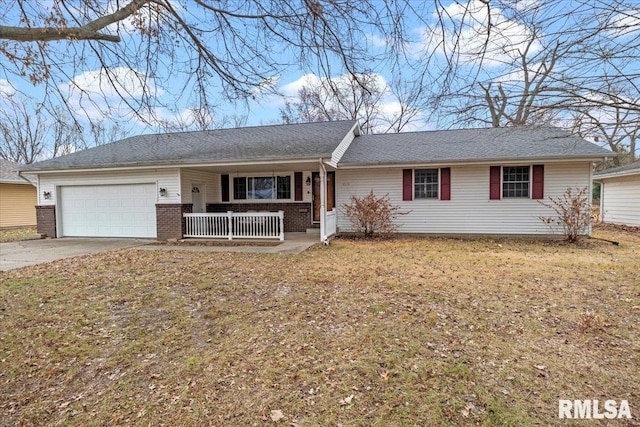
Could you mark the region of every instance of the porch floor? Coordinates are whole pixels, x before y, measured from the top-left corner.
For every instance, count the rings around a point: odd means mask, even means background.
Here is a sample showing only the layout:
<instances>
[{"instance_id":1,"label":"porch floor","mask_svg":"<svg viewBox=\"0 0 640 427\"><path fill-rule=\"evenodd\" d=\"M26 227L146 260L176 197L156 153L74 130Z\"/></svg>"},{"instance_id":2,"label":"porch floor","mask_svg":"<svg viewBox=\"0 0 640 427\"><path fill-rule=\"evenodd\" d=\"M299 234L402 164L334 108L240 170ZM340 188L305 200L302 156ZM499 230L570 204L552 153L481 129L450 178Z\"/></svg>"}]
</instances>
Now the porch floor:
<instances>
[{"instance_id":1,"label":"porch floor","mask_svg":"<svg viewBox=\"0 0 640 427\"><path fill-rule=\"evenodd\" d=\"M148 250L176 250L202 252L230 252L253 253L272 253L295 254L301 253L315 244L320 244L319 236L302 232L293 232L289 233L285 233L284 241L274 241L273 239L255 240L233 240L234 243L242 243L242 245L234 246L228 244L229 240L201 239L184 239L195 242L202 240L207 242L207 245L174 245L170 244L164 245L148 245L139 247L139 249ZM251 245L251 243L270 243L267 245ZM219 246L214 245L216 241L220 242Z\"/></svg>"}]
</instances>

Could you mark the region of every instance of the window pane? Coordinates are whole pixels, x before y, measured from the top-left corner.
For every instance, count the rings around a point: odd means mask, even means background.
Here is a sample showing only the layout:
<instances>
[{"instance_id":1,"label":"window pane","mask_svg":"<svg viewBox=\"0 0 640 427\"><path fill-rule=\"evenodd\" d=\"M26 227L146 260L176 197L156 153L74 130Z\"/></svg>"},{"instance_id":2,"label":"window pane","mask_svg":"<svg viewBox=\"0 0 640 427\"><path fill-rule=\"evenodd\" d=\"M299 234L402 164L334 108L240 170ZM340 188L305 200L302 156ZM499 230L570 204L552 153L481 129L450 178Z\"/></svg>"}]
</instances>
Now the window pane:
<instances>
[{"instance_id":1,"label":"window pane","mask_svg":"<svg viewBox=\"0 0 640 427\"><path fill-rule=\"evenodd\" d=\"M273 199L274 193L274 177L254 177L248 178L249 184L248 193L247 195L249 199Z\"/></svg>"},{"instance_id":2,"label":"window pane","mask_svg":"<svg viewBox=\"0 0 640 427\"><path fill-rule=\"evenodd\" d=\"M438 169L425 169L421 170L415 170L414 177L414 198L438 198Z\"/></svg>"},{"instance_id":3,"label":"window pane","mask_svg":"<svg viewBox=\"0 0 640 427\"><path fill-rule=\"evenodd\" d=\"M233 180L233 197L238 200L247 198L246 185L246 178L244 177L235 177Z\"/></svg>"},{"instance_id":4,"label":"window pane","mask_svg":"<svg viewBox=\"0 0 640 427\"><path fill-rule=\"evenodd\" d=\"M277 199L291 199L291 176L277 176Z\"/></svg>"},{"instance_id":5,"label":"window pane","mask_svg":"<svg viewBox=\"0 0 640 427\"><path fill-rule=\"evenodd\" d=\"M529 166L522 166L518 167L503 167L503 197L508 198L524 198L529 197Z\"/></svg>"}]
</instances>

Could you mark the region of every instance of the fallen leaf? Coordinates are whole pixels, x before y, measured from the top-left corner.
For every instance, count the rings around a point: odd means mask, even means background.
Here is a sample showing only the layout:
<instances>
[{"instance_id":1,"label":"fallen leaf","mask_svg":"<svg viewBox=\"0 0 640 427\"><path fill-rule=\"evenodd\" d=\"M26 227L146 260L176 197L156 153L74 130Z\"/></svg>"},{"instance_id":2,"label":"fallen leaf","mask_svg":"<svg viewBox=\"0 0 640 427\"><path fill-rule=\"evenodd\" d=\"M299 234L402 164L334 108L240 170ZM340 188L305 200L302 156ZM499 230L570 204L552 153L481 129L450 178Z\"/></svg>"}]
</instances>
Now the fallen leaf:
<instances>
[{"instance_id":1,"label":"fallen leaf","mask_svg":"<svg viewBox=\"0 0 640 427\"><path fill-rule=\"evenodd\" d=\"M354 395L351 395L339 400L339 404L343 406L348 405L350 405L352 402Z\"/></svg>"},{"instance_id":2,"label":"fallen leaf","mask_svg":"<svg viewBox=\"0 0 640 427\"><path fill-rule=\"evenodd\" d=\"M282 411L280 410L271 410L270 415L272 421L277 422L283 419L284 417L284 415Z\"/></svg>"}]
</instances>

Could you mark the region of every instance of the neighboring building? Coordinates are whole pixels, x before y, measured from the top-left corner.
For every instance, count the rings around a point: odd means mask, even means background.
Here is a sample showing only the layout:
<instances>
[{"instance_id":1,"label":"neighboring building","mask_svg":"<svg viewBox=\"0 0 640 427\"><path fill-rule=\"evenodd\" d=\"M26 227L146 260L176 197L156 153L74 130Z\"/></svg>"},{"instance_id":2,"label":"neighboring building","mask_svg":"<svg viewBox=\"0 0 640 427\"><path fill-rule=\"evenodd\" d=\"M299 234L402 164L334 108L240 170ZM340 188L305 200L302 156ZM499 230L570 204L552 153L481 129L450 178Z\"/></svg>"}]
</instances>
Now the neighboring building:
<instances>
[{"instance_id":1,"label":"neighboring building","mask_svg":"<svg viewBox=\"0 0 640 427\"><path fill-rule=\"evenodd\" d=\"M634 226L640 227L640 160L636 162L621 166L607 169L594 174L594 180L600 182L601 186L600 195L600 216L601 222Z\"/></svg>"},{"instance_id":2,"label":"neighboring building","mask_svg":"<svg viewBox=\"0 0 640 427\"><path fill-rule=\"evenodd\" d=\"M372 190L378 196L389 194L391 201L407 213L398 218L398 233L413 233L543 235L553 232L538 218L551 213L537 201L551 195L561 195L567 187L591 187L592 163L612 154L608 151L559 129L535 127L492 128L375 135L361 135L357 121L331 122L253 127L138 136L32 165L28 170L39 175L38 202L38 232L52 237L73 236L118 236L166 239L188 236L239 236L260 237L281 221L279 232L296 232L319 226L322 241L339 231L351 231L351 225L340 207L353 195L364 196Z\"/></svg>"},{"instance_id":3,"label":"neighboring building","mask_svg":"<svg viewBox=\"0 0 640 427\"><path fill-rule=\"evenodd\" d=\"M0 159L0 228L7 228L23 226L31 226L36 225L36 217L37 191L34 183L22 178L18 175L18 171L23 165Z\"/></svg>"}]
</instances>

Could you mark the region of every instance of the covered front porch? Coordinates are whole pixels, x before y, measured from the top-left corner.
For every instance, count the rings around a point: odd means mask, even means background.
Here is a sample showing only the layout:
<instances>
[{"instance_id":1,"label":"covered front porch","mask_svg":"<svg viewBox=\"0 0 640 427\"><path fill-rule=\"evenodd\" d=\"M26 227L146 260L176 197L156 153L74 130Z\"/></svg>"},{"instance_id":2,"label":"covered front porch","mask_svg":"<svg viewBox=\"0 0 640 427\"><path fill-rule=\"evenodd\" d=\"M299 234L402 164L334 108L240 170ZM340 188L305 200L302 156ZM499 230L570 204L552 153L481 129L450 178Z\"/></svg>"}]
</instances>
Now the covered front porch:
<instances>
[{"instance_id":1,"label":"covered front porch","mask_svg":"<svg viewBox=\"0 0 640 427\"><path fill-rule=\"evenodd\" d=\"M222 165L203 165L181 168L180 175L182 228L181 238L234 240L241 239L260 240L284 240L287 233L314 231L320 241L327 242L336 232L335 185L335 172L322 161L311 162L292 162Z\"/></svg>"}]
</instances>

